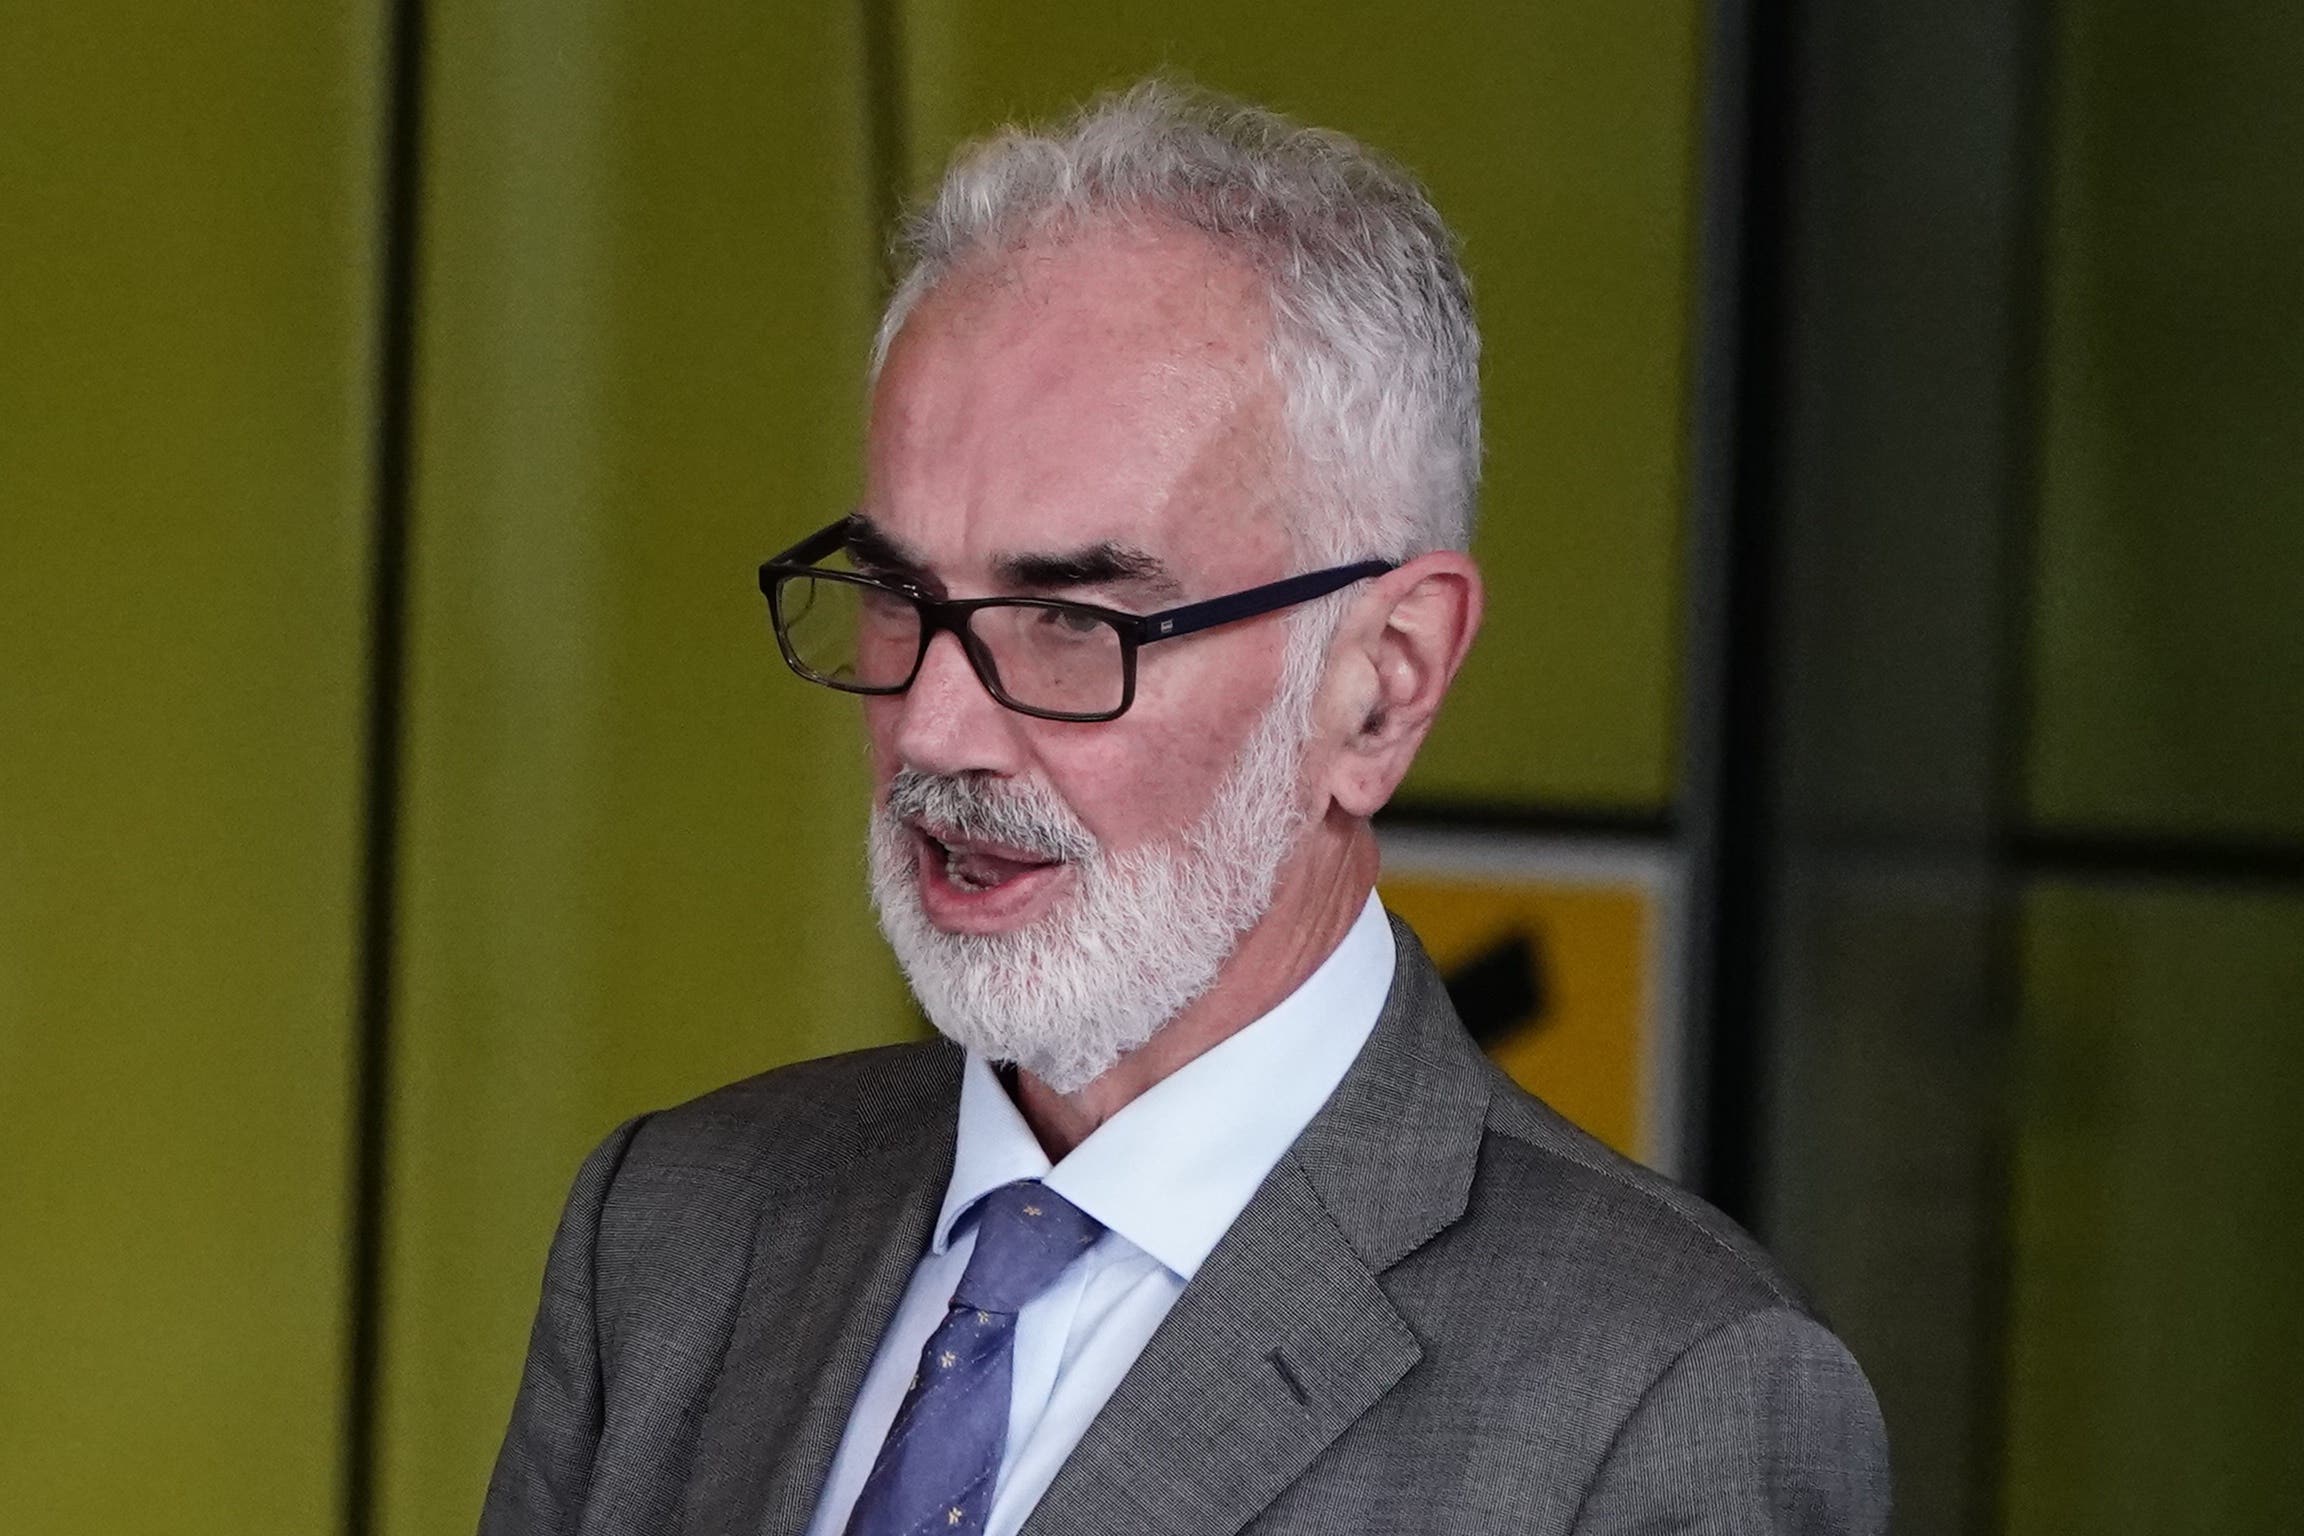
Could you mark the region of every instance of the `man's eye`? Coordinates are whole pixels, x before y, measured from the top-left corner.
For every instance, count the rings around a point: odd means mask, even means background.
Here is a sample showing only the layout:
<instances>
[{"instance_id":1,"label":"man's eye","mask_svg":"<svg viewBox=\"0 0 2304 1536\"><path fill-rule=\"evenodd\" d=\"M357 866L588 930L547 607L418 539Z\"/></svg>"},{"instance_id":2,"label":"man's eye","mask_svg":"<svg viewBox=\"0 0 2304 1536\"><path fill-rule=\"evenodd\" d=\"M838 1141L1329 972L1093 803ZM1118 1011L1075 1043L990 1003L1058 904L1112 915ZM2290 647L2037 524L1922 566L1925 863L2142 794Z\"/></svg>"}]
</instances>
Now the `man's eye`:
<instances>
[{"instance_id":1,"label":"man's eye","mask_svg":"<svg viewBox=\"0 0 2304 1536\"><path fill-rule=\"evenodd\" d=\"M1065 638L1087 638L1103 628L1103 621L1093 615L1065 609L1041 609L1041 628L1052 631Z\"/></svg>"}]
</instances>

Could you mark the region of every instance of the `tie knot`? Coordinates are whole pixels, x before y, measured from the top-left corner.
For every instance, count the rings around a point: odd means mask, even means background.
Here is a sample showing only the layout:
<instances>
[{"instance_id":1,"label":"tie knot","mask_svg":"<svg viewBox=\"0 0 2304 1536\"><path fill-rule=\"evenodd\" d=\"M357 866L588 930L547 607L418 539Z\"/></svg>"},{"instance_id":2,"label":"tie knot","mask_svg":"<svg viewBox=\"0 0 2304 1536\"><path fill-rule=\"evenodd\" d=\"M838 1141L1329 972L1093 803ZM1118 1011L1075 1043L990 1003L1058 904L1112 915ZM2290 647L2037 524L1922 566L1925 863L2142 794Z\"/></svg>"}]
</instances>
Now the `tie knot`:
<instances>
[{"instance_id":1,"label":"tie knot","mask_svg":"<svg viewBox=\"0 0 2304 1536\"><path fill-rule=\"evenodd\" d=\"M974 1250L953 1297L953 1305L1011 1315L1048 1287L1071 1261L1085 1251L1103 1231L1102 1225L1037 1181L1018 1181L992 1191L980 1204Z\"/></svg>"}]
</instances>

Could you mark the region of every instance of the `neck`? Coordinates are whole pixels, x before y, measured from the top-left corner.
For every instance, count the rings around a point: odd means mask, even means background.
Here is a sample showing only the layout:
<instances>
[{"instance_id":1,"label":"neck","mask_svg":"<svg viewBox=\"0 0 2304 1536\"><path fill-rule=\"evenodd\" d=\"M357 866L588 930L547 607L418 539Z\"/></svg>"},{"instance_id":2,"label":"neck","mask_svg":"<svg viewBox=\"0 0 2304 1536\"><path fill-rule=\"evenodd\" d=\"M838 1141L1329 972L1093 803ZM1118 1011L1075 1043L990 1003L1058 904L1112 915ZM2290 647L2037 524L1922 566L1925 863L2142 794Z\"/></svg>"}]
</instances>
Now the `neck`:
<instances>
[{"instance_id":1,"label":"neck","mask_svg":"<svg viewBox=\"0 0 2304 1536\"><path fill-rule=\"evenodd\" d=\"M1136 1097L1265 1014L1296 990L1338 947L1358 917L1375 882L1379 852L1367 823L1331 810L1330 817L1283 870L1270 909L1241 940L1207 992L1160 1029L1152 1039L1077 1092L1060 1095L1027 1072L1016 1073L1015 1096L1021 1112L1051 1160L1060 1159Z\"/></svg>"}]
</instances>

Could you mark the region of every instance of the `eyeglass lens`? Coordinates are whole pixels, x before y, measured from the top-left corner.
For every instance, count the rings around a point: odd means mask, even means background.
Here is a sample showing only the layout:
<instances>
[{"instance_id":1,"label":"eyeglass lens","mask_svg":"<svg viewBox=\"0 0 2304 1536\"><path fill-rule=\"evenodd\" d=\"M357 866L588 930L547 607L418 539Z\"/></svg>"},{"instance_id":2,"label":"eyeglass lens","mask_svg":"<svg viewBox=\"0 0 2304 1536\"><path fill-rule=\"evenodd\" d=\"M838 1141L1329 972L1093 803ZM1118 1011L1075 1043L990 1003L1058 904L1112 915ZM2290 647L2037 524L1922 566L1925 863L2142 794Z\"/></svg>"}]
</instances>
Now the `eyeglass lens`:
<instances>
[{"instance_id":1,"label":"eyeglass lens","mask_svg":"<svg viewBox=\"0 0 2304 1536\"><path fill-rule=\"evenodd\" d=\"M1125 689L1124 645L1120 633L1110 623L1075 609L1020 603L985 606L968 614L973 660L995 674L986 680L1019 706L1062 714L1097 714L1119 709ZM921 615L910 599L872 585L796 574L780 582L779 603L787 645L810 674L838 688L898 688L908 680L920 651Z\"/></svg>"},{"instance_id":2,"label":"eyeglass lens","mask_svg":"<svg viewBox=\"0 0 2304 1536\"><path fill-rule=\"evenodd\" d=\"M889 688L903 685L910 673L919 652L920 612L902 596L856 583L795 575L779 582L779 609L786 641L796 657L814 677L838 687Z\"/></svg>"}]
</instances>

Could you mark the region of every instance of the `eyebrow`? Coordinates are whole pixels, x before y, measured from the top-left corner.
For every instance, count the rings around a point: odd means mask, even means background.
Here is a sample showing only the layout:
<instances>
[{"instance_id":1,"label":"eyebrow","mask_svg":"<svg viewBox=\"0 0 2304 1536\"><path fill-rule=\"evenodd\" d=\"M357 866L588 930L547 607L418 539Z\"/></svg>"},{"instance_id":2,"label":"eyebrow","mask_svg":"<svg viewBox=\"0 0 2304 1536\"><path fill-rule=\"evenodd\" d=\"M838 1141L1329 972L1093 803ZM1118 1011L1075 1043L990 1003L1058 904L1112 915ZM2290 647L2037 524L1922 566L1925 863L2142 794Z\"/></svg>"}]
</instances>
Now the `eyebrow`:
<instances>
[{"instance_id":1,"label":"eyebrow","mask_svg":"<svg viewBox=\"0 0 2304 1536\"><path fill-rule=\"evenodd\" d=\"M1001 583L1027 589L1048 590L1094 586L1132 586L1155 594L1176 595L1182 587L1164 563L1147 551L1105 540L1076 552L1017 554L996 560L994 570Z\"/></svg>"},{"instance_id":2,"label":"eyebrow","mask_svg":"<svg viewBox=\"0 0 2304 1536\"><path fill-rule=\"evenodd\" d=\"M1142 549L1107 540L1070 552L1028 552L996 558L992 571L998 583L1007 588L1046 591L1095 586L1132 586L1161 597L1180 595L1183 586L1162 560ZM931 591L943 591L943 583L932 574L925 561L890 534L859 513L850 518L844 544L851 561L868 573L895 578Z\"/></svg>"},{"instance_id":3,"label":"eyebrow","mask_svg":"<svg viewBox=\"0 0 2304 1536\"><path fill-rule=\"evenodd\" d=\"M852 563L871 575L892 577L930 590L941 590L925 563L898 540L858 513L849 517L843 546Z\"/></svg>"}]
</instances>

